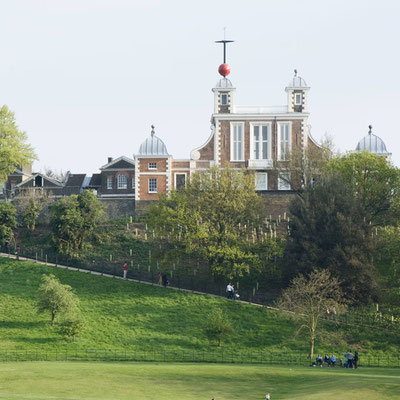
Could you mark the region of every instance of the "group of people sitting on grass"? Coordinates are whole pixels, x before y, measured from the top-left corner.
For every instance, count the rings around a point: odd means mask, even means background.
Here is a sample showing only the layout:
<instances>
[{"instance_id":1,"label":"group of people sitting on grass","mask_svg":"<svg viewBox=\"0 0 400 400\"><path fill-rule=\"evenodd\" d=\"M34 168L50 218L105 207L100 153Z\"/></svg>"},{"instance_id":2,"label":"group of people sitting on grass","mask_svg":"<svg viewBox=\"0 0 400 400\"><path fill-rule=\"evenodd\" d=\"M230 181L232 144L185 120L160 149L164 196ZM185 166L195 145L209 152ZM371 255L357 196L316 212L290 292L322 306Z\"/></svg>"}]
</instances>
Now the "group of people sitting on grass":
<instances>
[{"instance_id":1,"label":"group of people sitting on grass","mask_svg":"<svg viewBox=\"0 0 400 400\"><path fill-rule=\"evenodd\" d=\"M330 357L327 353L324 357L320 354L316 357L316 361L312 363L312 366L318 366L322 367L323 364L325 364L329 367L333 367L336 365L340 365L346 368L358 368L358 363L359 357L357 351L353 354L350 349L348 352L342 353L344 357L344 364L341 359L337 359L333 353Z\"/></svg>"}]
</instances>

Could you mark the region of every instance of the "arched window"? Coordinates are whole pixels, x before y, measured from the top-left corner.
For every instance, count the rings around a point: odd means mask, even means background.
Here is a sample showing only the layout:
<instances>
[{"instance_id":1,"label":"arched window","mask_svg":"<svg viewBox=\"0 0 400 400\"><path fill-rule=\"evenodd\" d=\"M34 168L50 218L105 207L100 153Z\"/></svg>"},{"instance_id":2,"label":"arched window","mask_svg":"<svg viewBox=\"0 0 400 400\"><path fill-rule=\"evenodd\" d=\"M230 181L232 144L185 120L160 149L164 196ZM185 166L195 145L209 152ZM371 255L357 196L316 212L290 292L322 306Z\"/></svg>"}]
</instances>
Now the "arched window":
<instances>
[{"instance_id":1,"label":"arched window","mask_svg":"<svg viewBox=\"0 0 400 400\"><path fill-rule=\"evenodd\" d=\"M127 189L127 179L126 175L122 173L123 174L119 174L117 180L117 188L120 189Z\"/></svg>"}]
</instances>

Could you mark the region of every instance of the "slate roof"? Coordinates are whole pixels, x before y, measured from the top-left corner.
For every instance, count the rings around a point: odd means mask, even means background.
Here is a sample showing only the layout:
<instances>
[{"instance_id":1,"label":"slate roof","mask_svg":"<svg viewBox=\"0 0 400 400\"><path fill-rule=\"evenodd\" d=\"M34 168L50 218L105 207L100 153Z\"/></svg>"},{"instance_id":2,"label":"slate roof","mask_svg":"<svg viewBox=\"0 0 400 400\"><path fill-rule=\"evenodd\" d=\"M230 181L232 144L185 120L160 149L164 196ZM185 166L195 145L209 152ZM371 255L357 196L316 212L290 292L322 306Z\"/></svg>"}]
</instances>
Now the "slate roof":
<instances>
[{"instance_id":1,"label":"slate roof","mask_svg":"<svg viewBox=\"0 0 400 400\"><path fill-rule=\"evenodd\" d=\"M86 174L70 174L65 185L67 187L82 187Z\"/></svg>"}]
</instances>

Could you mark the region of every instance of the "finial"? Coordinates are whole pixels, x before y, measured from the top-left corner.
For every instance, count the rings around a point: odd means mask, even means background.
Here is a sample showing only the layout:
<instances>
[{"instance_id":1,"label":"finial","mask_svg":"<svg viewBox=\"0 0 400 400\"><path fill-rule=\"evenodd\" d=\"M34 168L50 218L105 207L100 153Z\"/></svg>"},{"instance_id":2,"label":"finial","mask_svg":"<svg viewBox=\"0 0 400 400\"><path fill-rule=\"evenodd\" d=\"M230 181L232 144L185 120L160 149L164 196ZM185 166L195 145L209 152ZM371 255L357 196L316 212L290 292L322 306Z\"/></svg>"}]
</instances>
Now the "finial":
<instances>
[{"instance_id":1,"label":"finial","mask_svg":"<svg viewBox=\"0 0 400 400\"><path fill-rule=\"evenodd\" d=\"M368 134L371 135L372 133L372 125L370 125L368 126L369 130Z\"/></svg>"},{"instance_id":2,"label":"finial","mask_svg":"<svg viewBox=\"0 0 400 400\"><path fill-rule=\"evenodd\" d=\"M294 76L297 77L297 69L294 69Z\"/></svg>"},{"instance_id":3,"label":"finial","mask_svg":"<svg viewBox=\"0 0 400 400\"><path fill-rule=\"evenodd\" d=\"M155 134L155 129L154 131L155 127L154 125L151 125L152 130L151 131L151 136L153 137Z\"/></svg>"}]
</instances>

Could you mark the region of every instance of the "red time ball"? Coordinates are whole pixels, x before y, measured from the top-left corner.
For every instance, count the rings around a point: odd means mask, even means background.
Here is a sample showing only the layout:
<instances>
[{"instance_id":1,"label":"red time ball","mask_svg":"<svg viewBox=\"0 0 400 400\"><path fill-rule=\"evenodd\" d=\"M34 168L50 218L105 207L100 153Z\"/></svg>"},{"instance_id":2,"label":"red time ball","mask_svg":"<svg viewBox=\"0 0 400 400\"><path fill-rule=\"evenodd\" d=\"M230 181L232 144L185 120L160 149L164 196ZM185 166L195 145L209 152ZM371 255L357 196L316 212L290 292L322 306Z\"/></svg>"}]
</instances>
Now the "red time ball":
<instances>
[{"instance_id":1,"label":"red time ball","mask_svg":"<svg viewBox=\"0 0 400 400\"><path fill-rule=\"evenodd\" d=\"M223 64L221 64L218 69L219 74L225 77L230 74L231 70L229 65L225 63Z\"/></svg>"}]
</instances>

